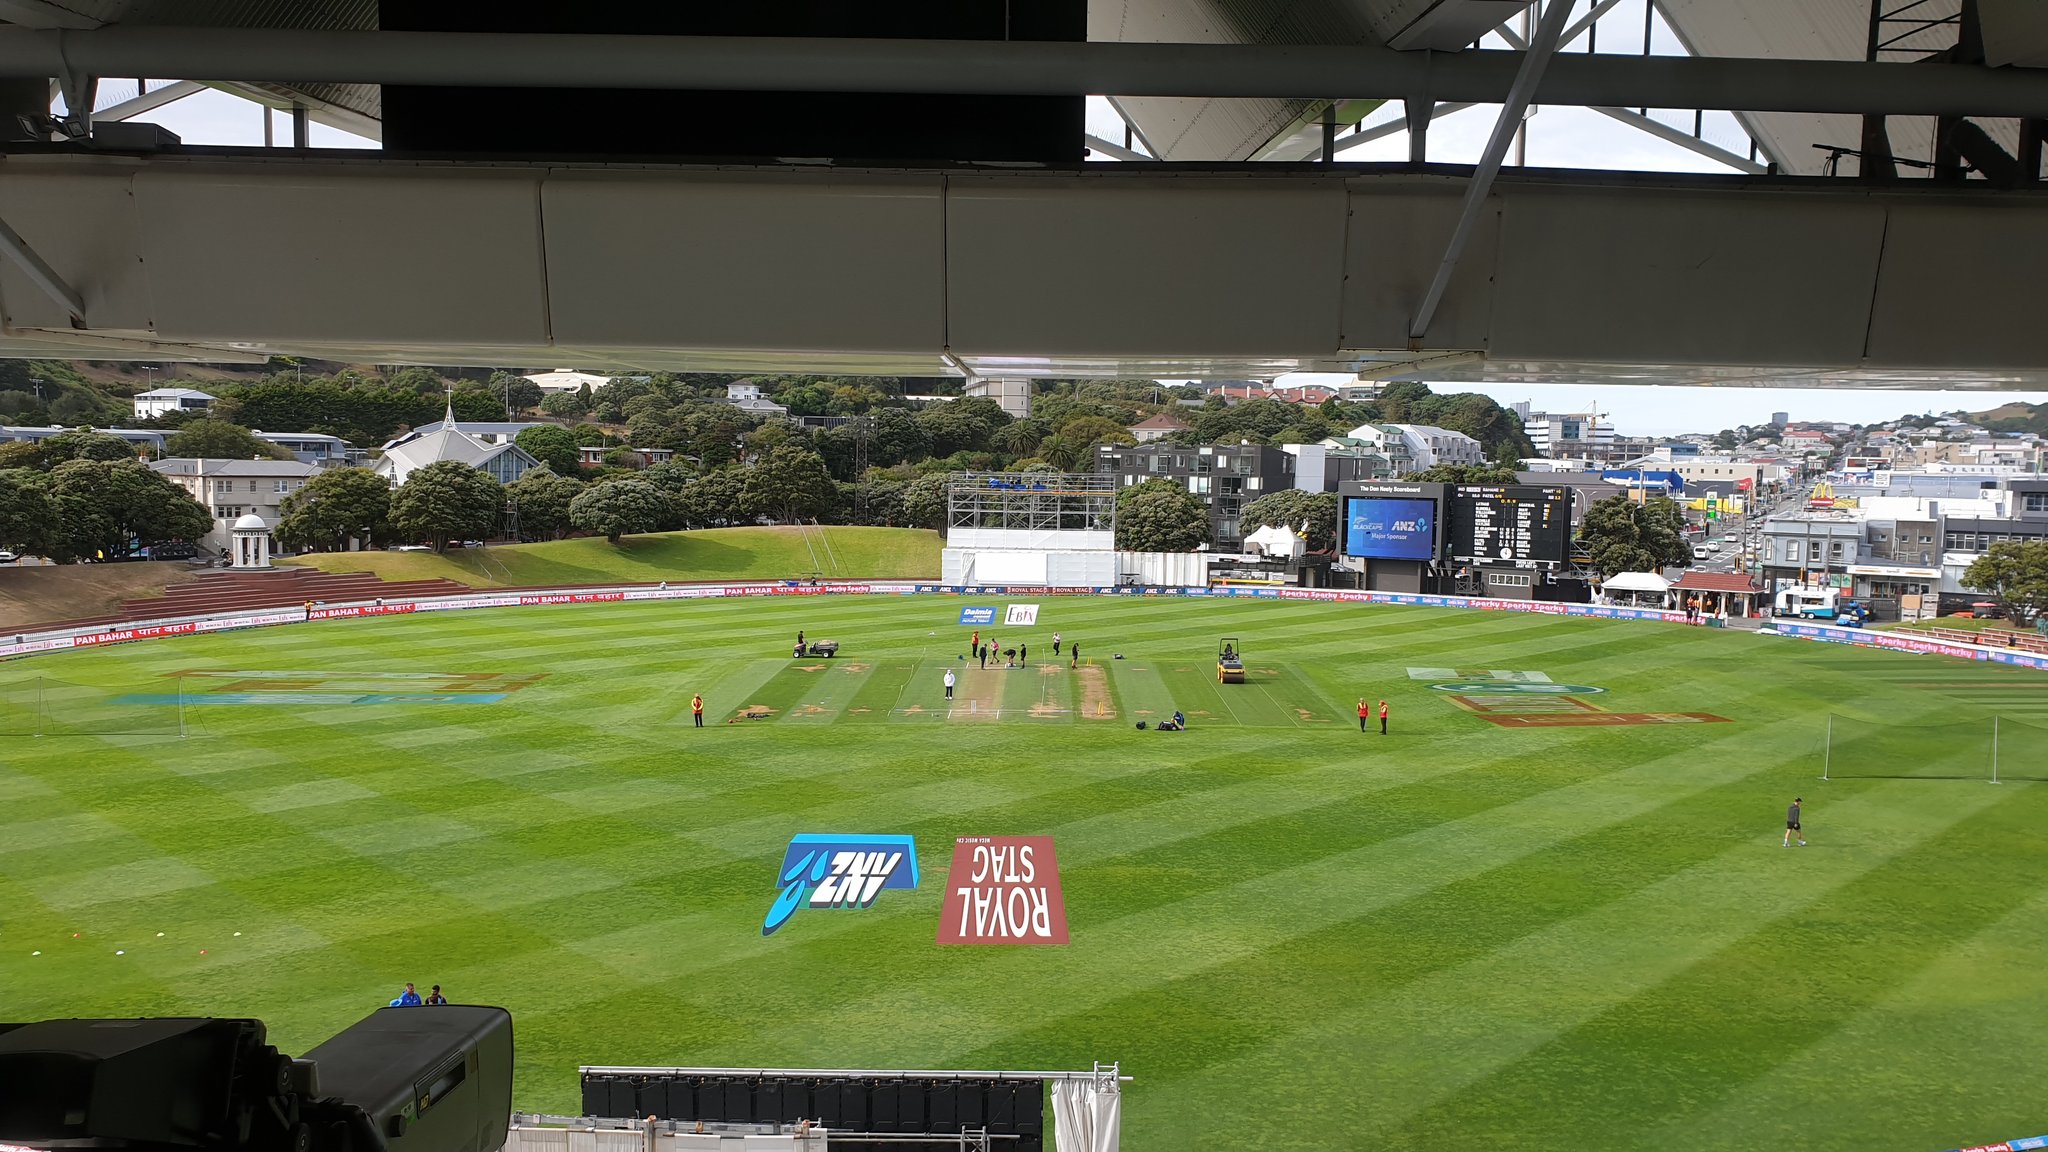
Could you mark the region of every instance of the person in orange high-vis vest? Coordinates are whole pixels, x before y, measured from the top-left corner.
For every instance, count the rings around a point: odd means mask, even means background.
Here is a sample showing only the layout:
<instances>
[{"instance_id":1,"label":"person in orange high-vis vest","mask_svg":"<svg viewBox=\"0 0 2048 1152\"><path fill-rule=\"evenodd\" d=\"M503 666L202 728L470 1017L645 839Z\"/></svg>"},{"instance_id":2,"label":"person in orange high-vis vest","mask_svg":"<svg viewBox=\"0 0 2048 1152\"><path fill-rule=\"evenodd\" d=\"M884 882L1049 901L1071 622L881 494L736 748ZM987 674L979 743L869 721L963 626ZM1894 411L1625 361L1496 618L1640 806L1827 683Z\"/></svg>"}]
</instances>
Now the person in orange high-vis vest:
<instances>
[{"instance_id":1,"label":"person in orange high-vis vest","mask_svg":"<svg viewBox=\"0 0 2048 1152\"><path fill-rule=\"evenodd\" d=\"M693 714L694 726L699 728L703 727L703 699L701 694L695 694L691 703Z\"/></svg>"},{"instance_id":2,"label":"person in orange high-vis vest","mask_svg":"<svg viewBox=\"0 0 2048 1152\"><path fill-rule=\"evenodd\" d=\"M1358 701L1357 714L1361 732L1367 731L1370 714L1370 708L1366 700L1362 698Z\"/></svg>"},{"instance_id":3,"label":"person in orange high-vis vest","mask_svg":"<svg viewBox=\"0 0 2048 1152\"><path fill-rule=\"evenodd\" d=\"M1378 702L1378 716L1380 724L1380 731L1382 735L1387 734L1388 718L1389 711L1387 702L1383 699Z\"/></svg>"}]
</instances>

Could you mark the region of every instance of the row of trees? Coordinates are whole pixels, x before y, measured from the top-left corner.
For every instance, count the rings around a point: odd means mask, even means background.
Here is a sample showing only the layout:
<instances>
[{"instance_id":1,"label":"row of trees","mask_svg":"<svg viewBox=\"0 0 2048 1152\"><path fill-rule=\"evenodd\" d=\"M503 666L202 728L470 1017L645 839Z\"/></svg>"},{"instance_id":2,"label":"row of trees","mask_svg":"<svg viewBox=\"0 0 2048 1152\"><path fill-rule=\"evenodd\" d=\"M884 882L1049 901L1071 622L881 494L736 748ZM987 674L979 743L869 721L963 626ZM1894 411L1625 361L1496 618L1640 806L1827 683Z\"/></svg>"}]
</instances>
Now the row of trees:
<instances>
[{"instance_id":1,"label":"row of trees","mask_svg":"<svg viewBox=\"0 0 2048 1152\"><path fill-rule=\"evenodd\" d=\"M64 460L45 471L26 468L0 468L0 548L68 563L126 555L133 545L151 546L165 542L196 540L212 527L211 514L180 487L129 454L117 459L81 457Z\"/></svg>"}]
</instances>

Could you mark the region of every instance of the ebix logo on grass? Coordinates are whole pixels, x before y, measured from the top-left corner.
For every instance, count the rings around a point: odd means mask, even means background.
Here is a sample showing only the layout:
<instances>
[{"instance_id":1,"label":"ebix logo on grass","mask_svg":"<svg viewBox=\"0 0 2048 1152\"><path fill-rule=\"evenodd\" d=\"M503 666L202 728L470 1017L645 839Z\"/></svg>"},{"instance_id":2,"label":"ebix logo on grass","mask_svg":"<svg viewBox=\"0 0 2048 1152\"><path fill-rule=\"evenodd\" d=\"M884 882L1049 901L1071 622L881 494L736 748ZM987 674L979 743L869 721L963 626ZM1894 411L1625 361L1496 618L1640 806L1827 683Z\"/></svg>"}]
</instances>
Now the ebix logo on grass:
<instances>
[{"instance_id":1,"label":"ebix logo on grass","mask_svg":"<svg viewBox=\"0 0 2048 1152\"><path fill-rule=\"evenodd\" d=\"M906 835L846 835L800 834L792 837L777 875L782 889L764 920L762 936L773 935L801 907L824 909L870 907L884 889L917 889L918 871L914 838Z\"/></svg>"}]
</instances>

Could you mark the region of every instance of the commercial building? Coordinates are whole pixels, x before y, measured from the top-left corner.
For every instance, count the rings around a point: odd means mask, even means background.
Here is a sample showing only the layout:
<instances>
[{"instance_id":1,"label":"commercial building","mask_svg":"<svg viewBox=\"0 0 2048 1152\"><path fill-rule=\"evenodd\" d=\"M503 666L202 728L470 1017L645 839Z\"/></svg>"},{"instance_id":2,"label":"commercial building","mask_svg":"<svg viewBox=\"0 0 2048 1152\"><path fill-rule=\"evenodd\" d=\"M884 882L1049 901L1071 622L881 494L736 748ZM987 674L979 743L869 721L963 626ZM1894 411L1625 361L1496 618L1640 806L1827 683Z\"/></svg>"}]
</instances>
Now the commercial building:
<instances>
[{"instance_id":1,"label":"commercial building","mask_svg":"<svg viewBox=\"0 0 2048 1152\"><path fill-rule=\"evenodd\" d=\"M586 387L594 391L610 384L612 378L585 372L569 370L555 370L528 375L523 378L537 385L544 394L575 393Z\"/></svg>"},{"instance_id":2,"label":"commercial building","mask_svg":"<svg viewBox=\"0 0 2048 1152\"><path fill-rule=\"evenodd\" d=\"M1544 458L1574 458L1601 461L1614 459L1615 432L1611 424L1604 423L1599 412L1557 414L1531 411L1530 402L1513 403L1512 409L1521 420L1537 456Z\"/></svg>"},{"instance_id":3,"label":"commercial building","mask_svg":"<svg viewBox=\"0 0 2048 1152\"><path fill-rule=\"evenodd\" d=\"M316 433L269 433L252 429L252 434L260 439L291 451L299 461L325 467L338 467L362 462L367 456L340 437Z\"/></svg>"},{"instance_id":4,"label":"commercial building","mask_svg":"<svg viewBox=\"0 0 2048 1152\"><path fill-rule=\"evenodd\" d=\"M169 387L153 389L137 394L133 399L133 414L138 419L152 419L171 412L207 411L218 398L205 392L192 389Z\"/></svg>"},{"instance_id":5,"label":"commercial building","mask_svg":"<svg viewBox=\"0 0 2048 1152\"><path fill-rule=\"evenodd\" d=\"M282 516L282 501L322 470L318 465L295 460L217 460L179 457L155 461L148 466L174 482L210 511L214 525L198 543L204 554L224 553L230 546L234 522L252 513L274 528Z\"/></svg>"}]
</instances>

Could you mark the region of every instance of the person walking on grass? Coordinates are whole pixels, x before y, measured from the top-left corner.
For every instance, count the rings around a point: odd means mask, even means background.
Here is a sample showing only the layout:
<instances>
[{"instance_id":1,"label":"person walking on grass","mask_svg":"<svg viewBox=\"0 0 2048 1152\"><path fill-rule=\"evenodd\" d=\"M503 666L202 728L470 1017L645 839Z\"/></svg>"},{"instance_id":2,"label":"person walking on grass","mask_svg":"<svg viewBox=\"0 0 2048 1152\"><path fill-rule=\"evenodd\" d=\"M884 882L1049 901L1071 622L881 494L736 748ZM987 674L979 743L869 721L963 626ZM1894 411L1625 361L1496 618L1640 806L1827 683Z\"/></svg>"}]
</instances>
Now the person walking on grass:
<instances>
[{"instance_id":1,"label":"person walking on grass","mask_svg":"<svg viewBox=\"0 0 2048 1152\"><path fill-rule=\"evenodd\" d=\"M945 699L949 701L953 700L956 681L955 673L952 669L948 668L944 675L944 683Z\"/></svg>"},{"instance_id":2,"label":"person walking on grass","mask_svg":"<svg viewBox=\"0 0 2048 1152\"><path fill-rule=\"evenodd\" d=\"M980 668L986 671L988 650L986 646L979 646L976 650Z\"/></svg>"},{"instance_id":3,"label":"person walking on grass","mask_svg":"<svg viewBox=\"0 0 2048 1152\"><path fill-rule=\"evenodd\" d=\"M1069 651L1071 658L1071 668L1078 668L1078 662L1080 650L1080 645L1076 642L1070 646Z\"/></svg>"},{"instance_id":4,"label":"person walking on grass","mask_svg":"<svg viewBox=\"0 0 2048 1152\"><path fill-rule=\"evenodd\" d=\"M1360 698L1357 704L1357 714L1360 731L1365 733L1368 729L1368 725L1371 713L1370 707L1366 699Z\"/></svg>"},{"instance_id":5,"label":"person walking on grass","mask_svg":"<svg viewBox=\"0 0 2048 1152\"><path fill-rule=\"evenodd\" d=\"M1055 632L1052 636L1053 651L1056 658L1061 654L1060 650L1062 641L1060 632Z\"/></svg>"},{"instance_id":6,"label":"person walking on grass","mask_svg":"<svg viewBox=\"0 0 2048 1152\"><path fill-rule=\"evenodd\" d=\"M970 652L975 651L980 647L979 632L978 628L973 631L970 641Z\"/></svg>"},{"instance_id":7,"label":"person walking on grass","mask_svg":"<svg viewBox=\"0 0 2048 1152\"><path fill-rule=\"evenodd\" d=\"M1796 796L1786 813L1786 828L1782 846L1790 848L1796 836L1798 845L1805 846L1807 842L1804 838L1801 821L1802 807L1802 799Z\"/></svg>"},{"instance_id":8,"label":"person walking on grass","mask_svg":"<svg viewBox=\"0 0 2048 1152\"><path fill-rule=\"evenodd\" d=\"M1389 711L1387 702L1382 698L1378 703L1378 715L1380 726L1380 734L1386 735L1388 731L1388 719Z\"/></svg>"},{"instance_id":9,"label":"person walking on grass","mask_svg":"<svg viewBox=\"0 0 2048 1152\"><path fill-rule=\"evenodd\" d=\"M1018 650L1018 661L1020 665L1024 665L1028 664L1028 647L1024 644L1020 642Z\"/></svg>"},{"instance_id":10,"label":"person walking on grass","mask_svg":"<svg viewBox=\"0 0 2048 1152\"><path fill-rule=\"evenodd\" d=\"M703 712L704 704L701 693L693 695L691 703L694 727L703 728Z\"/></svg>"}]
</instances>

